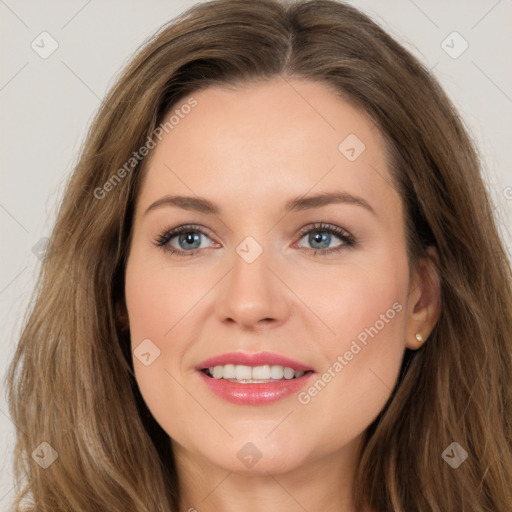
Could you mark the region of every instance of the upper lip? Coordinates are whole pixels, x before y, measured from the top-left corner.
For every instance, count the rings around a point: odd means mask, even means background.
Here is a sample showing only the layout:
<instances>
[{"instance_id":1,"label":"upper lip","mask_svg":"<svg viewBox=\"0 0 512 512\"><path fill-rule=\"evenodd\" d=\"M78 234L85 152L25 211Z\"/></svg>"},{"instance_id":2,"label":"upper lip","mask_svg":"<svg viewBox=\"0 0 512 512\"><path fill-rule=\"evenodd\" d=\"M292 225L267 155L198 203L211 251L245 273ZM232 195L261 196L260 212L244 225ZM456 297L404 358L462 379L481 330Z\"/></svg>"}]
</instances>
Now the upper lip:
<instances>
[{"instance_id":1,"label":"upper lip","mask_svg":"<svg viewBox=\"0 0 512 512\"><path fill-rule=\"evenodd\" d=\"M222 366L227 364L244 365L248 366L279 365L285 367L289 367L297 371L307 371L312 370L312 368L284 356L269 352L250 353L236 352L231 352L206 359L195 366L195 370L202 370L219 365Z\"/></svg>"}]
</instances>

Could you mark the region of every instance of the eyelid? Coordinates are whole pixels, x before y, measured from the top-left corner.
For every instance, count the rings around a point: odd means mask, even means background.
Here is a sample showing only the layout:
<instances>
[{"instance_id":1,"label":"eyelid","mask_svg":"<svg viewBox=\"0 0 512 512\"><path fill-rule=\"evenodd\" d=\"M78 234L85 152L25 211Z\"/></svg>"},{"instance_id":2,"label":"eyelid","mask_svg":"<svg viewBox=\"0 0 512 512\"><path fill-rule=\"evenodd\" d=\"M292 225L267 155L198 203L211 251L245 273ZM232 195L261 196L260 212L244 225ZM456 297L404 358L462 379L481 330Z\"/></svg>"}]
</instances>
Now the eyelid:
<instances>
[{"instance_id":1,"label":"eyelid","mask_svg":"<svg viewBox=\"0 0 512 512\"><path fill-rule=\"evenodd\" d=\"M307 225L300 229L297 235L298 239L292 246L295 246L307 233L324 231L329 233L341 240L342 244L336 247L321 249L298 247L300 249L305 249L315 255L319 253L323 255L328 255L356 245L357 241L347 230L337 225L322 222ZM186 224L164 230L156 239L154 244L170 254L181 256L192 256L207 248L199 248L188 251L175 248L169 245L170 240L183 233L193 232L201 234L212 240L213 240L208 233L208 229L202 226L195 224Z\"/></svg>"},{"instance_id":2,"label":"eyelid","mask_svg":"<svg viewBox=\"0 0 512 512\"><path fill-rule=\"evenodd\" d=\"M322 221L318 223L314 223L313 225L309 224L299 230L298 236L301 238L307 233L311 231L319 231L323 230L331 232L337 232L344 235L348 238L353 238L351 234L345 229L339 226L333 225Z\"/></svg>"},{"instance_id":3,"label":"eyelid","mask_svg":"<svg viewBox=\"0 0 512 512\"><path fill-rule=\"evenodd\" d=\"M208 230L204 227L196 224L185 224L172 228L160 230L161 234L157 236L155 241L156 245L164 245L168 243L171 239L177 236L182 233L193 232L198 232L211 239L213 238L208 234ZM185 251L191 253L194 251Z\"/></svg>"},{"instance_id":4,"label":"eyelid","mask_svg":"<svg viewBox=\"0 0 512 512\"><path fill-rule=\"evenodd\" d=\"M338 246L331 248L322 249L306 248L309 252L313 251L313 255L321 254L325 256L345 250L343 249L354 247L357 243L356 238L348 231L343 227L333 224L326 223L322 221L312 225L308 225L301 229L299 233L299 241L307 234L311 232L327 232L334 235L336 237L341 240L342 244Z\"/></svg>"}]
</instances>

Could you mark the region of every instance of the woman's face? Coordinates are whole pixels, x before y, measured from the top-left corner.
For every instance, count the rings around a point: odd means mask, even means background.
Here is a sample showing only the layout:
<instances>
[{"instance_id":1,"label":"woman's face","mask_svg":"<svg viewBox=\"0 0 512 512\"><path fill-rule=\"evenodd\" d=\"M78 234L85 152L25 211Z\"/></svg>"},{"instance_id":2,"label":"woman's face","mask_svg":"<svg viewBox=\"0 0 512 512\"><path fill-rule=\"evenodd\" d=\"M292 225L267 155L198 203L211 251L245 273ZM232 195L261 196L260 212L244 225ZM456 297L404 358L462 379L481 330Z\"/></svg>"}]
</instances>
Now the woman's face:
<instances>
[{"instance_id":1,"label":"woman's face","mask_svg":"<svg viewBox=\"0 0 512 512\"><path fill-rule=\"evenodd\" d=\"M383 141L376 126L362 113L317 82L277 79L236 89L212 87L193 94L194 108L173 107L180 112L151 154L136 206L131 246L126 271L126 301L137 382L151 413L171 438L180 457L201 460L231 471L282 472L344 452L351 455L361 435L385 405L397 378L404 350L417 331L410 317L419 290L409 278L402 204L387 168Z\"/></svg>"}]
</instances>

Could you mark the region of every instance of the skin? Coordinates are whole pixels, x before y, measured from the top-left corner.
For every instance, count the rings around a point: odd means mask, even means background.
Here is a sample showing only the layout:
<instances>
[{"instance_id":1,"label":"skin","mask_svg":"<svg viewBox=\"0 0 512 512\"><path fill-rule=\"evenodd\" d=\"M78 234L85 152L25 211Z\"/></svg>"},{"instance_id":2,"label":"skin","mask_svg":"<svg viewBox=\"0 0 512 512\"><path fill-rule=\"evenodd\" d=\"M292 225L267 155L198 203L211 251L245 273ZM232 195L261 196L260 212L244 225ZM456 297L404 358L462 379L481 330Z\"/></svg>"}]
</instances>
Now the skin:
<instances>
[{"instance_id":1,"label":"skin","mask_svg":"<svg viewBox=\"0 0 512 512\"><path fill-rule=\"evenodd\" d=\"M152 150L137 201L126 278L125 298L133 351L146 338L160 350L160 354L148 367L134 357L135 376L145 401L157 421L171 437L179 474L182 511L194 508L201 512L247 510L255 512L310 510L354 512L351 490L361 436L385 405L397 378L405 348L416 349L422 344L414 337L419 331L426 340L439 314L439 285L424 262L410 278L406 249L403 205L386 166L386 149L378 129L362 112L333 94L323 83L277 78L236 88L210 87L192 95L199 103ZM311 366L317 373L314 382L346 352L359 334L377 322L396 302L403 308L306 404L300 403L296 394L264 406L235 405L215 396L202 382L193 366L207 358L233 351L251 352L272 351ZM155 245L155 240L169 229L188 224L202 226L201 245L194 255L176 256ZM356 204L341 203L286 213L282 211L286 201L294 197L339 190L361 197L371 205L375 214ZM299 236L300 229L321 222L341 227L356 239L356 245L334 253L313 253L315 247L340 247L345 243L334 234L315 246L314 231ZM168 194L205 197L221 209L217 216L167 205L145 211L154 202ZM349 161L337 147L352 132L367 146L355 161ZM264 251L249 265L235 250L248 235L254 238ZM261 459L249 469L236 455L250 441L261 453ZM190 252L186 242L175 236L169 246Z\"/></svg>"}]
</instances>

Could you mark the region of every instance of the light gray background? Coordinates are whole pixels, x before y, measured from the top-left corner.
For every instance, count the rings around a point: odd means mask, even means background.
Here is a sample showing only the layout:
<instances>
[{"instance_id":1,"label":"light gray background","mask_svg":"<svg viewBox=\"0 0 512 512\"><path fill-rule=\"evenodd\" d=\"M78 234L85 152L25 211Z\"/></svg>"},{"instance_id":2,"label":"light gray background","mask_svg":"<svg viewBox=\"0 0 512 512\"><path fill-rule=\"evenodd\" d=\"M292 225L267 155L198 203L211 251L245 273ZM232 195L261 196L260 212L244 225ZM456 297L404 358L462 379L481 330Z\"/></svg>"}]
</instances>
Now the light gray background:
<instances>
[{"instance_id":1,"label":"light gray background","mask_svg":"<svg viewBox=\"0 0 512 512\"><path fill-rule=\"evenodd\" d=\"M0 123L1 137L0 166L0 224L1 254L0 277L0 374L2 378L13 353L24 313L41 263L32 251L33 246L50 232L66 180L72 169L87 127L107 90L117 74L140 44L164 23L195 3L191 1L77 0L46 1L0 0ZM374 17L382 26L431 68L460 111L482 154L485 176L494 201L501 231L510 253L512 240L509 228L512 215L512 68L510 61L512 42L512 0L391 0L351 0L352 4ZM15 429L10 419L2 387L0 402L0 510L7 510L13 496L10 462ZM48 31L60 47L49 57L43 60L30 45L44 31ZM468 49L454 60L440 45L455 30L469 43ZM461 39L447 39L453 53L461 48Z\"/></svg>"}]
</instances>

